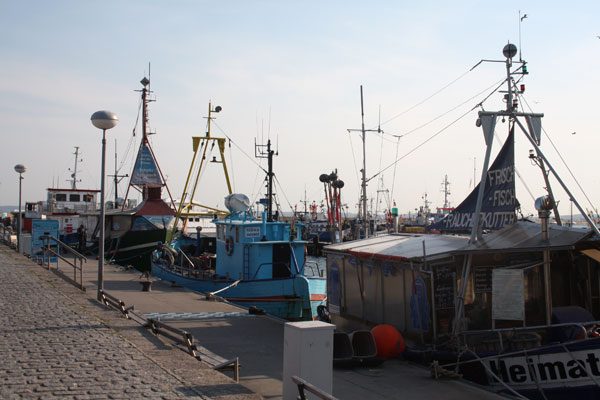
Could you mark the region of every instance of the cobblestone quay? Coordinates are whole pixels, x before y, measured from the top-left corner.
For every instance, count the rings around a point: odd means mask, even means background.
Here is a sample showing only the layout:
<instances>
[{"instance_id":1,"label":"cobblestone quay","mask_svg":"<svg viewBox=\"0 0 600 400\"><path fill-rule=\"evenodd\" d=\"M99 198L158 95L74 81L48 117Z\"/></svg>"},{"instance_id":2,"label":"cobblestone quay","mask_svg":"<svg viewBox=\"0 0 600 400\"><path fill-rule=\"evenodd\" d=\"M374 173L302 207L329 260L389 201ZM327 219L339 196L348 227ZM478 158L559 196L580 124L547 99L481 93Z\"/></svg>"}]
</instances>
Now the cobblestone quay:
<instances>
[{"instance_id":1,"label":"cobblestone quay","mask_svg":"<svg viewBox=\"0 0 600 400\"><path fill-rule=\"evenodd\" d=\"M149 398L172 399L180 398L257 399L257 395L222 374L211 369L175 347L158 339L134 322L123 318L119 312L107 309L95 300L95 291L90 288L85 294L63 280L60 276L35 264L4 245L0 245L0 399L126 399Z\"/></svg>"}]
</instances>

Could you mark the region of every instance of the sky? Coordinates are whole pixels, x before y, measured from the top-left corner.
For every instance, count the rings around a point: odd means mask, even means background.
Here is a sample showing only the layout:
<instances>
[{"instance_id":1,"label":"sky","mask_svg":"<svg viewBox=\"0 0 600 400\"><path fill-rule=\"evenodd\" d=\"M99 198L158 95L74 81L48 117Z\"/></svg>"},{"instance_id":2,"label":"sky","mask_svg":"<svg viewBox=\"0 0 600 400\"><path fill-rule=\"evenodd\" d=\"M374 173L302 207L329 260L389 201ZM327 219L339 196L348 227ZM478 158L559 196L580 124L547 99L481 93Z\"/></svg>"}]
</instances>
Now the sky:
<instances>
[{"instance_id":1,"label":"sky","mask_svg":"<svg viewBox=\"0 0 600 400\"><path fill-rule=\"evenodd\" d=\"M18 204L18 177L13 165L24 164L23 202L45 200L47 187L68 187L76 145L80 152L78 188L100 188L101 132L90 124L91 113L105 109L117 113L120 123L107 132L107 174L114 174L115 148L120 174L130 174L140 135L132 136L138 114L140 81L150 71L154 99L149 108L152 147L174 198L180 198L192 156L192 137L205 134L208 103L222 106L211 135L231 139L226 158L236 192L247 194L254 201L262 196L265 160L254 159L254 144L271 141L278 154L274 161L277 197L284 212L324 198L319 175L336 170L345 184L341 199L353 212L359 199L362 146L359 133L347 130L361 128L360 85L363 89L365 128L384 130L365 134L369 205L379 210L387 207L389 197L404 214L422 205L425 192L433 208L443 206L442 180L449 178L451 205L458 205L480 177L485 149L482 132L475 125L479 101L487 111L503 109L502 95L491 92L506 75L503 63L485 63L469 71L481 59L503 60L502 49L509 41L519 46L530 73L524 78L526 110L544 113L542 150L585 209L597 208L600 198L600 175L596 172L600 134L597 117L600 61L600 3L595 1L415 2L369 1L162 1L66 1L0 0L0 205ZM521 133L516 139L516 167L523 181L517 181L517 195L525 214L534 213L533 198L546 194L539 169L528 160L529 146ZM202 176L196 199L203 204L222 207L226 190L219 164L211 164ZM569 196L551 179L561 213L570 214ZM499 122L496 131L499 140L506 138L506 125ZM123 180L118 189L122 197L128 181ZM114 188L107 184L107 198L114 196ZM499 150L500 142L495 141L493 153Z\"/></svg>"}]
</instances>

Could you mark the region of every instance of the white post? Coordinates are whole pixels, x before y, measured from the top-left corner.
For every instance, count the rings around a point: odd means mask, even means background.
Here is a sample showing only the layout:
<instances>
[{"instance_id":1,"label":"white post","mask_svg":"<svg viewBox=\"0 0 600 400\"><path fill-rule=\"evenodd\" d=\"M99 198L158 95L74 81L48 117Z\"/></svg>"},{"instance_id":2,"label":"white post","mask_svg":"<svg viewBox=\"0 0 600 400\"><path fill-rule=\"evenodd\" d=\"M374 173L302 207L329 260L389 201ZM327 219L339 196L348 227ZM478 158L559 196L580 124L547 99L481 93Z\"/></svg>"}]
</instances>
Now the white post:
<instances>
[{"instance_id":1,"label":"white post","mask_svg":"<svg viewBox=\"0 0 600 400\"><path fill-rule=\"evenodd\" d=\"M332 394L332 388L333 374L332 370L333 362L333 337L334 325L319 321L287 322L284 329L283 381L283 400L297 400L298 392L297 385L292 381L291 376L298 376L327 393ZM316 398L309 394L306 398Z\"/></svg>"}]
</instances>

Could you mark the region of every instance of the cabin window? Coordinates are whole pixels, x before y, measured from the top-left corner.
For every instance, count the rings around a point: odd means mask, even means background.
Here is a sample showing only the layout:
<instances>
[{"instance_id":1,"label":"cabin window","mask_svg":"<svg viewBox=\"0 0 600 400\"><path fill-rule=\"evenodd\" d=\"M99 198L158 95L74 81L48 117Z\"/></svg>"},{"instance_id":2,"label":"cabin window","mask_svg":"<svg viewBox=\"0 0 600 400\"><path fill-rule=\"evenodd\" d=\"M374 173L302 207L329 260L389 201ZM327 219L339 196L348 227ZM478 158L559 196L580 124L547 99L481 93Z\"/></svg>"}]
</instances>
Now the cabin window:
<instances>
[{"instance_id":1,"label":"cabin window","mask_svg":"<svg viewBox=\"0 0 600 400\"><path fill-rule=\"evenodd\" d=\"M166 229L170 224L174 218L173 216L167 215L163 215L161 216L145 216L146 219L153 224L155 228L162 229Z\"/></svg>"},{"instance_id":2,"label":"cabin window","mask_svg":"<svg viewBox=\"0 0 600 400\"><path fill-rule=\"evenodd\" d=\"M149 221L146 218L142 217L136 217L134 221L131 230L134 231L147 231L156 229L156 227Z\"/></svg>"},{"instance_id":3,"label":"cabin window","mask_svg":"<svg viewBox=\"0 0 600 400\"><path fill-rule=\"evenodd\" d=\"M193 217L189 217L188 220L189 222L193 222Z\"/></svg>"},{"instance_id":4,"label":"cabin window","mask_svg":"<svg viewBox=\"0 0 600 400\"><path fill-rule=\"evenodd\" d=\"M112 232L117 233L122 233L127 231L131 225L131 217L127 216L115 215L110 218L110 228Z\"/></svg>"},{"instance_id":5,"label":"cabin window","mask_svg":"<svg viewBox=\"0 0 600 400\"><path fill-rule=\"evenodd\" d=\"M58 201L66 201L67 199L67 195L63 193L59 193L55 194L55 200Z\"/></svg>"},{"instance_id":6,"label":"cabin window","mask_svg":"<svg viewBox=\"0 0 600 400\"><path fill-rule=\"evenodd\" d=\"M86 202L92 202L93 200L93 195L87 194L83 196L83 201Z\"/></svg>"},{"instance_id":7,"label":"cabin window","mask_svg":"<svg viewBox=\"0 0 600 400\"><path fill-rule=\"evenodd\" d=\"M69 197L69 201L74 202L79 202L81 197L80 194L70 194Z\"/></svg>"}]
</instances>

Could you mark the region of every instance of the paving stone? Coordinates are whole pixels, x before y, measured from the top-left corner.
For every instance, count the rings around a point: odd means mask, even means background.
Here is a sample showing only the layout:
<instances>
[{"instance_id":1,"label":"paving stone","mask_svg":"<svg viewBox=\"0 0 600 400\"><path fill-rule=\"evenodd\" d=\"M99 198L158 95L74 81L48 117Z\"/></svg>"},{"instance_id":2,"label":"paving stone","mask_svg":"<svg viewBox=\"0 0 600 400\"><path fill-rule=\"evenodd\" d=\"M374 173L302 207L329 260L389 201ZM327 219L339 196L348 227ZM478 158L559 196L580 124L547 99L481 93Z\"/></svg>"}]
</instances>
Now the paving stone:
<instances>
[{"instance_id":1,"label":"paving stone","mask_svg":"<svg viewBox=\"0 0 600 400\"><path fill-rule=\"evenodd\" d=\"M116 311L103 309L90 295L82 293L54 274L26 259L4 245L0 245L0 360L0 399L76 399L80 400L154 398L170 399L187 398L206 399L211 398L254 399L259 397L251 393L240 395L233 390L230 397L220 389L207 394L200 389L205 380L212 382L216 378L201 374L219 374L214 371L201 367L200 363L175 348L171 348L173 362L181 363L184 356L200 378L192 381L190 376L182 377L149 356L152 352L144 352L140 347L150 346L134 323L123 318ZM110 324L120 328L128 325L130 333L127 339ZM232 381L224 377L223 387L230 387ZM135 340L142 338L134 345L129 339Z\"/></svg>"}]
</instances>

